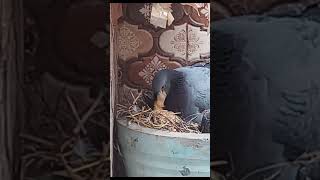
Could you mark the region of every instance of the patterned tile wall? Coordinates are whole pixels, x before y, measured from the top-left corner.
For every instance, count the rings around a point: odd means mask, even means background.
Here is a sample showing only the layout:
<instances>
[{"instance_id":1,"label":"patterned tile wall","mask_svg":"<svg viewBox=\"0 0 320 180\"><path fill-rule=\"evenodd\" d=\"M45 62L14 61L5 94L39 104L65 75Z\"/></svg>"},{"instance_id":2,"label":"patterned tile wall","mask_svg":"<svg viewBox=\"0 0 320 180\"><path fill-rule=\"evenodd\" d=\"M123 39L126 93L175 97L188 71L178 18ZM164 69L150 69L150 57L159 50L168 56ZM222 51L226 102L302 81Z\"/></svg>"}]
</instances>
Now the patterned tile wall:
<instances>
[{"instance_id":1,"label":"patterned tile wall","mask_svg":"<svg viewBox=\"0 0 320 180\"><path fill-rule=\"evenodd\" d=\"M122 8L123 10L123 16L118 20L119 28L117 31L117 49L118 57L117 61L118 67L118 95L120 103L127 100L131 89L135 94L141 89L150 89L153 78L156 72L162 69L172 69L193 64L200 61L205 61L200 57L210 54L210 34L208 33L209 21L209 12L210 4L206 3L193 3L193 7L197 7L197 10L188 5L177 3L171 3L172 13L174 20L172 24L165 29L155 27L149 23L151 10L151 3L124 3Z\"/></svg>"}]
</instances>

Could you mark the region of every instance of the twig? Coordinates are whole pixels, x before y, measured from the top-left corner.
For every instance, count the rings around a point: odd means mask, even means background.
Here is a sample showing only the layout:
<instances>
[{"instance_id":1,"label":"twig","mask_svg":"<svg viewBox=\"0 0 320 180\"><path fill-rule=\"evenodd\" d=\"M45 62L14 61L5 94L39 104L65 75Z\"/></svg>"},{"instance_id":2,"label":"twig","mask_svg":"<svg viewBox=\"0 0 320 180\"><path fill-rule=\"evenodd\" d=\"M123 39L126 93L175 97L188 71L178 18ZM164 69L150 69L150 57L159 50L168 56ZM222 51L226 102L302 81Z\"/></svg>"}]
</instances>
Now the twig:
<instances>
[{"instance_id":1,"label":"twig","mask_svg":"<svg viewBox=\"0 0 320 180\"><path fill-rule=\"evenodd\" d=\"M78 111L77 111L75 106L71 98L67 92L66 90L66 98L73 113L75 117L78 122L80 127L84 134L88 133L87 132L82 123L81 122L81 121Z\"/></svg>"},{"instance_id":2,"label":"twig","mask_svg":"<svg viewBox=\"0 0 320 180\"><path fill-rule=\"evenodd\" d=\"M22 159L23 159L27 160L28 158L35 157L41 157L45 159L50 159L56 161L57 161L57 158L54 156L50 156L49 154L51 153L43 152L37 152L33 153L27 154L23 156L22 155Z\"/></svg>"},{"instance_id":3,"label":"twig","mask_svg":"<svg viewBox=\"0 0 320 180\"><path fill-rule=\"evenodd\" d=\"M263 179L265 180L271 180L279 176L282 170L281 169L277 171L270 176L266 178Z\"/></svg>"},{"instance_id":4,"label":"twig","mask_svg":"<svg viewBox=\"0 0 320 180\"><path fill-rule=\"evenodd\" d=\"M228 163L227 161L220 160L222 161L214 161L209 164L212 166L217 166L229 164Z\"/></svg>"},{"instance_id":5,"label":"twig","mask_svg":"<svg viewBox=\"0 0 320 180\"><path fill-rule=\"evenodd\" d=\"M100 172L103 167L103 164L100 164L96 170L94 174L92 179L94 180L98 178Z\"/></svg>"},{"instance_id":6,"label":"twig","mask_svg":"<svg viewBox=\"0 0 320 180\"><path fill-rule=\"evenodd\" d=\"M59 122L61 122L59 120L55 118L54 121L53 121L58 130L59 130L64 138L69 138L69 136L68 136Z\"/></svg>"},{"instance_id":7,"label":"twig","mask_svg":"<svg viewBox=\"0 0 320 180\"><path fill-rule=\"evenodd\" d=\"M66 168L67 174L69 174L69 176L76 180L84 180L83 178L78 175L74 172L73 171L73 170L68 164L63 155L60 155L60 157L63 163L65 168Z\"/></svg>"},{"instance_id":8,"label":"twig","mask_svg":"<svg viewBox=\"0 0 320 180\"><path fill-rule=\"evenodd\" d=\"M261 168L255 170L249 173L245 176L240 179L241 180L245 180L252 176L261 172L262 172L273 169L278 168L284 167L289 165L292 163L288 162L282 162L284 163L279 163L268 166Z\"/></svg>"},{"instance_id":9,"label":"twig","mask_svg":"<svg viewBox=\"0 0 320 180\"><path fill-rule=\"evenodd\" d=\"M25 168L26 166L26 168L30 166L35 160L36 159L31 159L27 161L24 165Z\"/></svg>"},{"instance_id":10,"label":"twig","mask_svg":"<svg viewBox=\"0 0 320 180\"><path fill-rule=\"evenodd\" d=\"M69 145L72 143L71 142L75 140L75 137L71 138L63 143L60 148L60 152L64 152L65 148Z\"/></svg>"},{"instance_id":11,"label":"twig","mask_svg":"<svg viewBox=\"0 0 320 180\"><path fill-rule=\"evenodd\" d=\"M182 132L189 132L198 133L200 132L198 128L194 123L188 122L183 121L180 117L176 116L181 113L176 113L164 110L157 111L157 110L153 111L152 109L147 106L142 105L140 108L136 109L133 107L137 106L137 102L140 101L144 104L143 100L141 96L143 92L142 90L135 98L131 90L130 92L133 102L126 105L122 104L117 104L118 108L117 115L118 118L122 118L120 116L128 118L128 123L132 122L145 127L150 128L166 130Z\"/></svg>"},{"instance_id":12,"label":"twig","mask_svg":"<svg viewBox=\"0 0 320 180\"><path fill-rule=\"evenodd\" d=\"M279 163L274 164L261 168L255 170L247 174L247 175L240 179L240 180L244 180L258 173L273 169L277 168L286 167L292 165L304 165L311 164L317 161L320 161L320 153L319 151L315 151L317 152L305 153L303 154L295 160L294 161L290 161ZM307 160L302 160L305 159Z\"/></svg>"},{"instance_id":13,"label":"twig","mask_svg":"<svg viewBox=\"0 0 320 180\"><path fill-rule=\"evenodd\" d=\"M101 90L98 97L89 109L84 115L81 120L77 125L77 126L74 130L73 132L76 134L78 134L80 130L80 128L87 120L91 115L95 108L97 107L101 100L104 94L102 90Z\"/></svg>"},{"instance_id":14,"label":"twig","mask_svg":"<svg viewBox=\"0 0 320 180\"><path fill-rule=\"evenodd\" d=\"M49 146L55 146L55 144L47 140L39 138L40 137L36 137L28 134L21 133L20 136L21 137L25 139L29 140L42 144Z\"/></svg>"},{"instance_id":15,"label":"twig","mask_svg":"<svg viewBox=\"0 0 320 180\"><path fill-rule=\"evenodd\" d=\"M132 97L133 101L135 98L133 94L131 90L130 93Z\"/></svg>"},{"instance_id":16,"label":"twig","mask_svg":"<svg viewBox=\"0 0 320 180\"><path fill-rule=\"evenodd\" d=\"M82 166L77 168L71 168L68 164L67 166L67 162L63 157L63 159L65 166L70 173L74 174L76 173L90 168L96 166L105 161L109 161L110 160L109 157L107 157L102 160L98 160ZM65 173L65 171L63 170L59 171L56 171L51 174L60 175Z\"/></svg>"},{"instance_id":17,"label":"twig","mask_svg":"<svg viewBox=\"0 0 320 180\"><path fill-rule=\"evenodd\" d=\"M233 156L232 158L232 153L230 152L228 152L228 155L230 160L231 168L231 172L229 173L233 173L235 169L234 165Z\"/></svg>"},{"instance_id":18,"label":"twig","mask_svg":"<svg viewBox=\"0 0 320 180\"><path fill-rule=\"evenodd\" d=\"M133 104L135 105L140 96L141 96L142 92L141 90L140 92L136 98L134 98Z\"/></svg>"},{"instance_id":19,"label":"twig","mask_svg":"<svg viewBox=\"0 0 320 180\"><path fill-rule=\"evenodd\" d=\"M93 119L91 119L88 121L94 124L103 128L107 129L110 128L106 125Z\"/></svg>"},{"instance_id":20,"label":"twig","mask_svg":"<svg viewBox=\"0 0 320 180\"><path fill-rule=\"evenodd\" d=\"M84 170L92 167L95 166L99 165L99 164L104 161L99 160L97 161L93 162L82 166L77 168L73 169L73 172L76 172ZM109 158L105 158L105 160L111 160Z\"/></svg>"}]
</instances>

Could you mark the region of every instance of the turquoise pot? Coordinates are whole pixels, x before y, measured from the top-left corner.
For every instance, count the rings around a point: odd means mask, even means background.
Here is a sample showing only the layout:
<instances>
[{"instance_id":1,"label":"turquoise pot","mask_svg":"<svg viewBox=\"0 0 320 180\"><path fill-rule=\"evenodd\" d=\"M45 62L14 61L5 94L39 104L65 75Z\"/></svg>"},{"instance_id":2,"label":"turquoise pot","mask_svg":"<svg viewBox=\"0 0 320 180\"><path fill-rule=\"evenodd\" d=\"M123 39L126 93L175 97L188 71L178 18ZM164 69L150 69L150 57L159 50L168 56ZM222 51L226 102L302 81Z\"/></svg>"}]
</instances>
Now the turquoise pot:
<instances>
[{"instance_id":1,"label":"turquoise pot","mask_svg":"<svg viewBox=\"0 0 320 180\"><path fill-rule=\"evenodd\" d=\"M141 127L134 123L128 124L126 120L118 120L117 123L119 142L128 177L181 177L185 176L190 177L210 177L210 134L208 133L201 134L172 132L164 131Z\"/></svg>"}]
</instances>

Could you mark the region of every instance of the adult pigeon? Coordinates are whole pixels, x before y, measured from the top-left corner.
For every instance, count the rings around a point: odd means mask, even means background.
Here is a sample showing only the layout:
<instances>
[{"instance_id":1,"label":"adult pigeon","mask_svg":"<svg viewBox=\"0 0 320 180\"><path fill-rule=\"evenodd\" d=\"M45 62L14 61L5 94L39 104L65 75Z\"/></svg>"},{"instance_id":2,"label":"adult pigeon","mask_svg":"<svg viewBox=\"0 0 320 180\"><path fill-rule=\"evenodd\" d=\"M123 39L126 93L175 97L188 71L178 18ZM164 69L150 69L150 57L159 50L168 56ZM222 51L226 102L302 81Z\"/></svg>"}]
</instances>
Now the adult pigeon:
<instances>
[{"instance_id":1,"label":"adult pigeon","mask_svg":"<svg viewBox=\"0 0 320 180\"><path fill-rule=\"evenodd\" d=\"M175 69L169 69L161 70L157 72L153 80L152 84L152 88L154 95L154 109L164 109L175 112L180 112L182 117L187 121L191 121L192 120L200 124L206 124L208 120L208 115L210 108L210 69L209 64L197 64L193 66L188 66ZM209 128L207 127L206 131L209 131Z\"/></svg>"},{"instance_id":2,"label":"adult pigeon","mask_svg":"<svg viewBox=\"0 0 320 180\"><path fill-rule=\"evenodd\" d=\"M305 18L277 18L266 16L242 16L216 21L213 27L216 77L216 93L215 101L218 105L215 109L215 139L214 144L215 156L219 151L231 154L233 165L233 175L240 179L252 171L270 165L297 159L303 152L320 151L320 98L318 88L320 84L320 59L320 24ZM292 165L283 169L277 168L250 176L248 180L264 179L280 172L274 179L281 180L300 180L302 176L314 180L320 180L319 165L315 163L306 165L302 171L300 167Z\"/></svg>"}]
</instances>

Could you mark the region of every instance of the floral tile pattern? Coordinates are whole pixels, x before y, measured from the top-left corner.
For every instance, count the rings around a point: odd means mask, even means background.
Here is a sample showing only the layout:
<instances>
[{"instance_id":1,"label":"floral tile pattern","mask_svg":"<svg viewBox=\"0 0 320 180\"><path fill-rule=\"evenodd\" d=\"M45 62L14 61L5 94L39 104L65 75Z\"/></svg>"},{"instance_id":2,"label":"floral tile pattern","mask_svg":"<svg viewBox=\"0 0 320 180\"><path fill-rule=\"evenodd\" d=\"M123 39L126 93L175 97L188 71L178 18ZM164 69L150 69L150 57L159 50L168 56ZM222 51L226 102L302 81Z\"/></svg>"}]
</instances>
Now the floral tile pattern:
<instances>
[{"instance_id":1,"label":"floral tile pattern","mask_svg":"<svg viewBox=\"0 0 320 180\"><path fill-rule=\"evenodd\" d=\"M151 12L152 8L151 3L146 3L145 2L144 7L142 7L139 11L144 17L147 21L148 23L150 20Z\"/></svg>"},{"instance_id":2,"label":"floral tile pattern","mask_svg":"<svg viewBox=\"0 0 320 180\"><path fill-rule=\"evenodd\" d=\"M186 23L179 26L174 26L174 30L168 30L162 33L160 37L159 38L159 45L162 50L169 53L173 53L175 57L179 57L183 59L186 59L186 47L187 43L186 30Z\"/></svg>"},{"instance_id":3,"label":"floral tile pattern","mask_svg":"<svg viewBox=\"0 0 320 180\"><path fill-rule=\"evenodd\" d=\"M182 55L186 55L186 47L187 41L187 37L186 33L187 34L185 29L183 29L179 31L173 38L170 42L170 44L172 44L174 49ZM185 56L184 58L186 58Z\"/></svg>"},{"instance_id":4,"label":"floral tile pattern","mask_svg":"<svg viewBox=\"0 0 320 180\"><path fill-rule=\"evenodd\" d=\"M153 40L152 36L149 32L145 30L140 29L139 30L137 25L132 25L126 22L124 22L124 23L120 25L117 37L118 51L119 57L124 60L127 60L134 57L138 57L138 54L145 53L146 53L152 49L153 44Z\"/></svg>"},{"instance_id":5,"label":"floral tile pattern","mask_svg":"<svg viewBox=\"0 0 320 180\"><path fill-rule=\"evenodd\" d=\"M128 27L124 26L121 26L119 30L118 46L120 51L119 51L120 53L119 54L121 58L126 59L125 55L133 54L141 44L142 43L133 32Z\"/></svg>"},{"instance_id":6,"label":"floral tile pattern","mask_svg":"<svg viewBox=\"0 0 320 180\"><path fill-rule=\"evenodd\" d=\"M210 53L210 34L209 34L205 31L201 31L200 27L196 27L189 25L188 26L188 38L187 57L187 61L191 62L195 60L198 60L201 56L201 55Z\"/></svg>"},{"instance_id":7,"label":"floral tile pattern","mask_svg":"<svg viewBox=\"0 0 320 180\"><path fill-rule=\"evenodd\" d=\"M167 68L165 64L160 61L158 56L154 56L154 57L151 61L151 62L147 64L143 70L138 73L139 76L142 77L147 84L150 85L152 84L152 81L154 77L155 73L163 69L165 69Z\"/></svg>"},{"instance_id":8,"label":"floral tile pattern","mask_svg":"<svg viewBox=\"0 0 320 180\"><path fill-rule=\"evenodd\" d=\"M182 25L174 27L174 30L169 30L162 33L159 39L159 44L161 49L166 52L174 54L175 57L179 57L184 59L187 61L192 61L200 58L201 54L206 54L210 52L210 35L205 31L201 31L199 27L195 27L191 25L184 24Z\"/></svg>"},{"instance_id":9,"label":"floral tile pattern","mask_svg":"<svg viewBox=\"0 0 320 180\"><path fill-rule=\"evenodd\" d=\"M130 86L135 87L151 88L153 78L156 73L157 72L163 69L172 69L177 68L182 66L178 62L172 61L167 57L162 56L157 53L153 55L148 57L144 57L139 60L129 64L127 67L126 77L123 78L127 79Z\"/></svg>"},{"instance_id":10,"label":"floral tile pattern","mask_svg":"<svg viewBox=\"0 0 320 180\"><path fill-rule=\"evenodd\" d=\"M121 90L134 88L132 90L145 89L151 89L152 81L156 73L163 69L173 69L187 65L193 64L196 62L202 61L201 57L206 56L210 53L210 36L205 27L209 21L210 7L208 3L190 3L193 10L189 9L190 14L186 14L183 3L170 3L173 11L174 21L168 28L159 30L150 25L149 21L151 13L151 3L142 3L128 4L126 5L124 17L121 22L117 35L117 47L119 74L119 80L121 84ZM123 92L123 96L127 93L128 92ZM198 25L197 27L193 25Z\"/></svg>"}]
</instances>

